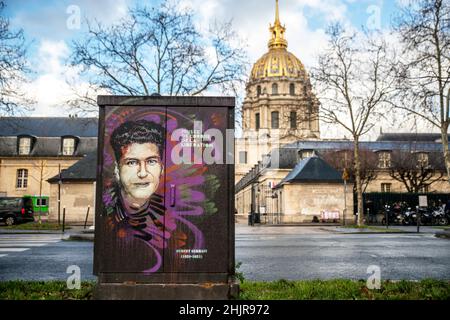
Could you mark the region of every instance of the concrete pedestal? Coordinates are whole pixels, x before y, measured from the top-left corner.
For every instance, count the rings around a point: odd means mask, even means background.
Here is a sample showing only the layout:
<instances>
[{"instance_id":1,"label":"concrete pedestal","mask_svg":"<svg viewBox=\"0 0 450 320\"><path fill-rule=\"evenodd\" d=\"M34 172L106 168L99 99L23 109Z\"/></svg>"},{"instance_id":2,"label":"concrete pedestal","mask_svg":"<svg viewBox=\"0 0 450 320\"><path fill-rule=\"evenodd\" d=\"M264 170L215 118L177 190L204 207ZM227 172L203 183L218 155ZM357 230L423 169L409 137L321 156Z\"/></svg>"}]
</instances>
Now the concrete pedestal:
<instances>
[{"instance_id":1,"label":"concrete pedestal","mask_svg":"<svg viewBox=\"0 0 450 320\"><path fill-rule=\"evenodd\" d=\"M176 284L142 283L100 283L95 287L94 294L94 299L99 300L218 300L237 299L239 294L239 282L235 280L227 283L210 283Z\"/></svg>"}]
</instances>

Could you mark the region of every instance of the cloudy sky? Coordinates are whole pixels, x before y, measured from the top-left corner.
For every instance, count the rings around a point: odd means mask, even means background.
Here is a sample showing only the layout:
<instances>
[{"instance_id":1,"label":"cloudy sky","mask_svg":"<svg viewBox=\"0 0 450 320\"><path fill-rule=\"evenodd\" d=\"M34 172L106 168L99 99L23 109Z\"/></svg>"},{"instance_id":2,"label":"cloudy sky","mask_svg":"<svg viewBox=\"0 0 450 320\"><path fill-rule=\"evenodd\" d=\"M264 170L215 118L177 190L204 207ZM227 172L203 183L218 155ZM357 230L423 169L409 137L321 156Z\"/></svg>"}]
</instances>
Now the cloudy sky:
<instances>
[{"instance_id":1,"label":"cloudy sky","mask_svg":"<svg viewBox=\"0 0 450 320\"><path fill-rule=\"evenodd\" d=\"M78 70L64 65L70 53L70 42L81 37L85 31L84 19L95 19L106 25L126 15L127 7L146 3L150 6L158 5L159 1L115 0L6 0L6 12L14 28L23 28L29 43L29 57L34 73L33 79L26 89L38 100L33 115L39 116L46 115L50 116L61 115L63 104L72 94L67 79L81 87L88 85L78 76ZM318 55L326 45L327 39L324 31L329 23L339 20L349 27L387 30L398 7L404 5L409 0L280 0L280 16L282 23L286 25L286 37L289 43L288 50L295 54L305 65L307 69L313 67L316 63ZM266 52L269 35L268 26L274 21L275 7L275 0L180 0L180 5L192 8L196 15L196 23L200 26L207 26L214 20L225 21L233 19L233 27L248 45L248 54L252 64ZM77 26L75 17L80 17L81 24ZM389 125L386 123L384 130L389 132Z\"/></svg>"}]
</instances>

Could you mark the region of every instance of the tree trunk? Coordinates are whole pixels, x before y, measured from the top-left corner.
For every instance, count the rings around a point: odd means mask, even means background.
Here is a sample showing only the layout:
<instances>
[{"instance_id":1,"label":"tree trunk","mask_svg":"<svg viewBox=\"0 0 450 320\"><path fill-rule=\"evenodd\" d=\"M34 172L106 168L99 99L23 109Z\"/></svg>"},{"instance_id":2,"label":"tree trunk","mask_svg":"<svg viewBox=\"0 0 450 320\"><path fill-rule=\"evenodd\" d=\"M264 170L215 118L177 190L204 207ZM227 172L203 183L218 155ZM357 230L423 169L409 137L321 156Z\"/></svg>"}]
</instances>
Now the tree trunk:
<instances>
[{"instance_id":1,"label":"tree trunk","mask_svg":"<svg viewBox=\"0 0 450 320\"><path fill-rule=\"evenodd\" d=\"M442 142L445 165L447 173L447 180L450 184L450 154L448 144L448 126L449 126L447 122L446 122L442 124L441 130Z\"/></svg>"},{"instance_id":2,"label":"tree trunk","mask_svg":"<svg viewBox=\"0 0 450 320\"><path fill-rule=\"evenodd\" d=\"M363 221L364 214L363 209L363 195L362 191L361 168L361 164L359 156L359 141L358 137L354 137L354 164L355 178L357 198L357 206L358 218L357 222L358 226L362 226L364 224Z\"/></svg>"}]
</instances>

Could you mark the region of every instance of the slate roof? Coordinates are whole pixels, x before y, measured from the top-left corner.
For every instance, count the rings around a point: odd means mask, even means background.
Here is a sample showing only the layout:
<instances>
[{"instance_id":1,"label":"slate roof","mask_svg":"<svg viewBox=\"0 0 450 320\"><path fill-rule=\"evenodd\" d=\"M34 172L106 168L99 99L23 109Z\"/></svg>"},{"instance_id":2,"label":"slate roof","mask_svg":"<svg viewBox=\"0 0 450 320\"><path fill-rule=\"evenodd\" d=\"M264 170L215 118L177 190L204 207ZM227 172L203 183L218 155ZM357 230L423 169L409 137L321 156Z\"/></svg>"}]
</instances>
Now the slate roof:
<instances>
[{"instance_id":1,"label":"slate roof","mask_svg":"<svg viewBox=\"0 0 450 320\"><path fill-rule=\"evenodd\" d=\"M97 152L91 152L83 158L67 169L61 172L61 178L62 182L77 181L90 181L92 182L96 180ZM58 175L57 175L47 180L50 183L58 183L59 179Z\"/></svg>"},{"instance_id":2,"label":"slate roof","mask_svg":"<svg viewBox=\"0 0 450 320\"><path fill-rule=\"evenodd\" d=\"M0 117L0 156L5 157L18 157L18 137L23 135L33 137L32 149L29 155L24 155L20 157L57 157L62 156L62 137L67 136L75 136L78 140L77 146L73 155L76 158L97 150L98 118L80 118L58 117Z\"/></svg>"},{"instance_id":3,"label":"slate roof","mask_svg":"<svg viewBox=\"0 0 450 320\"><path fill-rule=\"evenodd\" d=\"M17 144L19 139L15 136L9 137L0 137L0 157L22 157L26 158L29 157L56 157L63 156L61 145L62 144L61 137L38 137L31 150L30 155L18 155ZM63 157L78 157L83 156L90 152L96 151L97 147L97 137L81 137L73 155Z\"/></svg>"},{"instance_id":4,"label":"slate roof","mask_svg":"<svg viewBox=\"0 0 450 320\"><path fill-rule=\"evenodd\" d=\"M386 150L418 151L429 152L442 151L442 145L440 142L424 141L373 141L375 142L368 141L360 142L360 148L363 149L375 151ZM325 140L319 141L300 141L302 140L282 146L283 149L292 148L299 150L315 150L320 152L320 150L353 150L353 141L337 140L329 141Z\"/></svg>"},{"instance_id":5,"label":"slate roof","mask_svg":"<svg viewBox=\"0 0 450 320\"><path fill-rule=\"evenodd\" d=\"M39 137L59 137L69 135L81 137L97 137L98 133L98 118L80 118L58 117L0 117L0 136L6 136L29 135Z\"/></svg>"},{"instance_id":6,"label":"slate roof","mask_svg":"<svg viewBox=\"0 0 450 320\"><path fill-rule=\"evenodd\" d=\"M280 182L279 186L288 183L315 182L326 182L343 183L341 176L341 174L321 158L317 156L306 158L300 161L290 173Z\"/></svg>"},{"instance_id":7,"label":"slate roof","mask_svg":"<svg viewBox=\"0 0 450 320\"><path fill-rule=\"evenodd\" d=\"M405 142L408 141L435 142L441 141L441 134L439 133L383 133L378 137L377 141L401 141Z\"/></svg>"},{"instance_id":8,"label":"slate roof","mask_svg":"<svg viewBox=\"0 0 450 320\"><path fill-rule=\"evenodd\" d=\"M273 149L270 155L269 160L259 165L255 165L235 186L235 191L238 192L255 181L262 173L266 169L294 169L299 162L298 152L302 150L312 150L319 154L330 151L341 150L353 150L353 142L348 140L309 140L305 141L301 140L298 141L281 146L283 147ZM418 134L423 136L423 140L417 141L371 141L360 142L360 147L362 150L381 151L385 150L393 151L397 150L401 151L420 152L437 153L442 152L442 144L439 142L425 140L430 138L429 134ZM389 138L387 134L382 140ZM401 133L399 137L403 137Z\"/></svg>"}]
</instances>

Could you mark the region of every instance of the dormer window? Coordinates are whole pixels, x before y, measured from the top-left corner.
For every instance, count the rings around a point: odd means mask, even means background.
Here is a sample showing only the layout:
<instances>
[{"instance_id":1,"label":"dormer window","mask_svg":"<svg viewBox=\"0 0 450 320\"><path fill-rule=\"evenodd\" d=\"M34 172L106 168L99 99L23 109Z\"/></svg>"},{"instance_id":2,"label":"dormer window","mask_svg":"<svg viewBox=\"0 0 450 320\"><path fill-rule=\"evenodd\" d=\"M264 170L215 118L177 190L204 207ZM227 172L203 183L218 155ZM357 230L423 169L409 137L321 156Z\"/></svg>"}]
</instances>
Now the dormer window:
<instances>
[{"instance_id":1,"label":"dormer window","mask_svg":"<svg viewBox=\"0 0 450 320\"><path fill-rule=\"evenodd\" d=\"M313 150L307 149L303 149L305 150L299 150L298 153L298 161L300 161L307 158L313 157L315 155L315 151Z\"/></svg>"},{"instance_id":2,"label":"dormer window","mask_svg":"<svg viewBox=\"0 0 450 320\"><path fill-rule=\"evenodd\" d=\"M382 151L378 153L378 167L381 169L387 169L391 167L391 152L387 151Z\"/></svg>"},{"instance_id":3,"label":"dormer window","mask_svg":"<svg viewBox=\"0 0 450 320\"><path fill-rule=\"evenodd\" d=\"M74 154L75 150L76 141L74 137L63 137L62 142L62 154L66 156L70 156Z\"/></svg>"},{"instance_id":4,"label":"dormer window","mask_svg":"<svg viewBox=\"0 0 450 320\"><path fill-rule=\"evenodd\" d=\"M19 137L18 152L19 155L29 155L31 151L32 138L30 137Z\"/></svg>"},{"instance_id":5,"label":"dormer window","mask_svg":"<svg viewBox=\"0 0 450 320\"><path fill-rule=\"evenodd\" d=\"M429 157L427 153L423 152L419 152L418 154L417 152L417 162L419 167L423 167L424 168L428 166L429 164Z\"/></svg>"}]
</instances>

